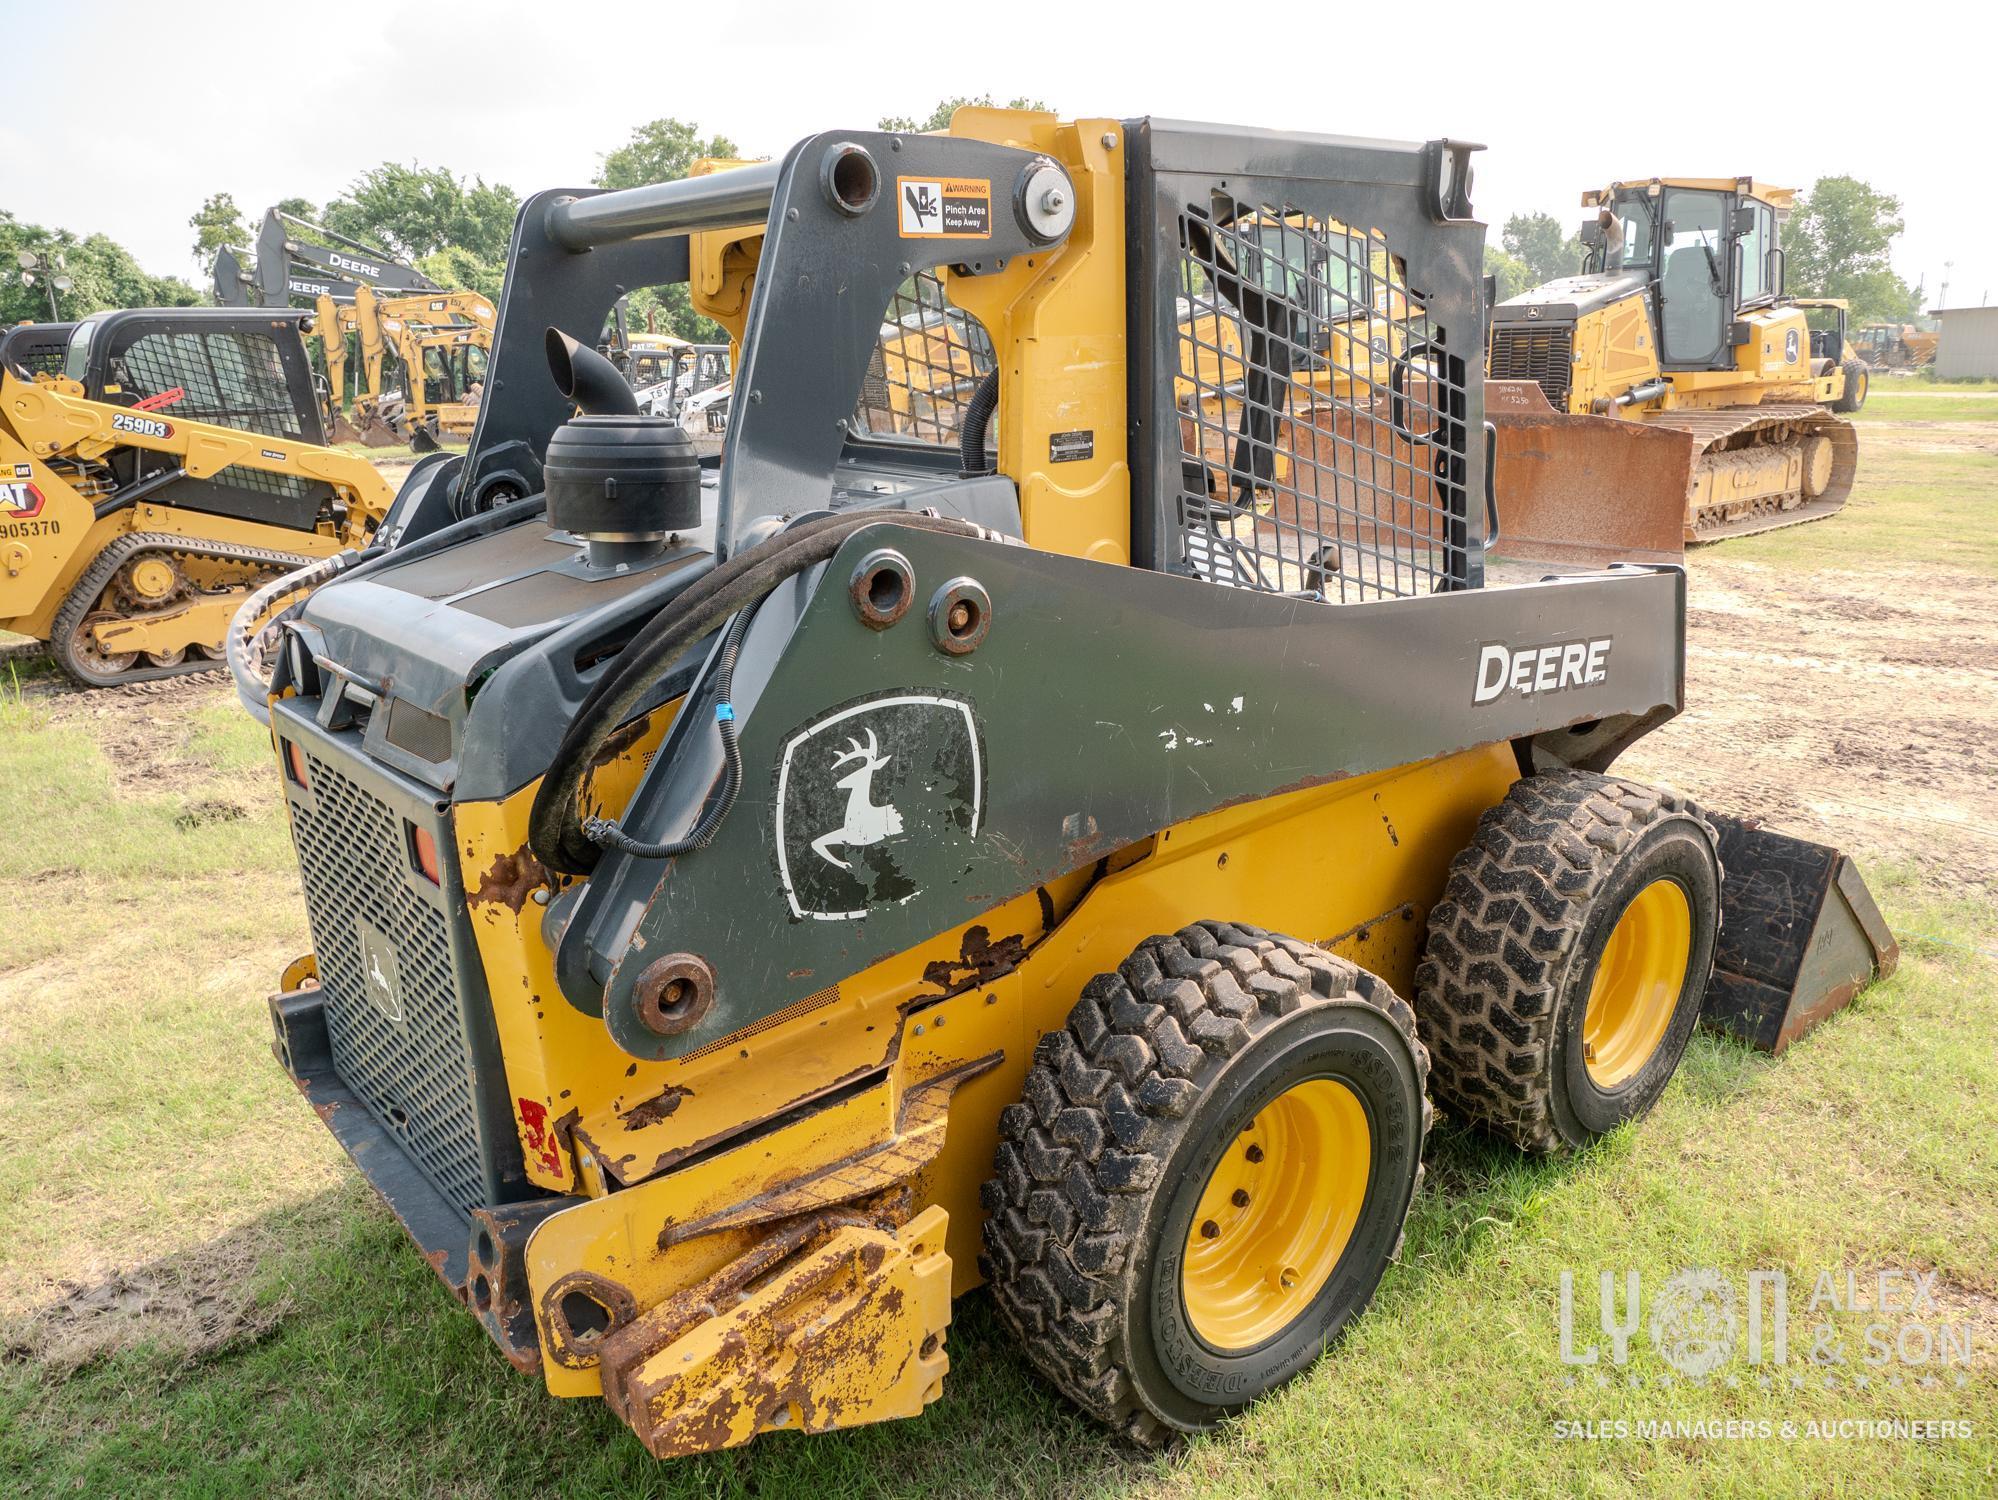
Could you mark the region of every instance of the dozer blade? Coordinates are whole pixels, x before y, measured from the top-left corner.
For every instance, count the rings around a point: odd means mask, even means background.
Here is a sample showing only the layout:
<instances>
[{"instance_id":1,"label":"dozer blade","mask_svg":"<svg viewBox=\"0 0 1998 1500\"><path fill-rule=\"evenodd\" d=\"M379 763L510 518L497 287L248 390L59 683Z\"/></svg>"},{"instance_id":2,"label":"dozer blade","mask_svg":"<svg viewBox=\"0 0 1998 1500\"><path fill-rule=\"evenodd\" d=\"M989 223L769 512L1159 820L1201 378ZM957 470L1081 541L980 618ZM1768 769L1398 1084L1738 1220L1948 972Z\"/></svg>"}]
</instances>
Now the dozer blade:
<instances>
[{"instance_id":1,"label":"dozer blade","mask_svg":"<svg viewBox=\"0 0 1998 1500\"><path fill-rule=\"evenodd\" d=\"M1485 414L1497 429L1495 480L1500 536L1493 550L1501 558L1592 567L1618 562L1682 563L1687 496L1697 445L1692 435L1623 419L1555 413L1536 382L1487 380Z\"/></svg>"},{"instance_id":2,"label":"dozer blade","mask_svg":"<svg viewBox=\"0 0 1998 1500\"><path fill-rule=\"evenodd\" d=\"M1850 857L1835 848L1772 832L1751 820L1714 814L1722 868L1721 921L1713 975L1704 1002L1702 1024L1776 1056L1850 1002L1872 981L1889 977L1898 963L1899 948Z\"/></svg>"}]
</instances>

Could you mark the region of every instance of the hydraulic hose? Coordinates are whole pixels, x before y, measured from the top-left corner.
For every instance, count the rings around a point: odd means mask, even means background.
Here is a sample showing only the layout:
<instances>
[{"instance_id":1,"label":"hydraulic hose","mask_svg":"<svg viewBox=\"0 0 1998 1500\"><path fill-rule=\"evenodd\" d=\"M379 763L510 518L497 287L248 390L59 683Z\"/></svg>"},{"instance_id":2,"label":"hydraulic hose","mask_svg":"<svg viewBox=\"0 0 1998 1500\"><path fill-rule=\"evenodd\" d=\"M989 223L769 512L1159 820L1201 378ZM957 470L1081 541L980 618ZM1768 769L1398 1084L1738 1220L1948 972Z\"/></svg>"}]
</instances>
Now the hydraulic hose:
<instances>
[{"instance_id":1,"label":"hydraulic hose","mask_svg":"<svg viewBox=\"0 0 1998 1500\"><path fill-rule=\"evenodd\" d=\"M689 648L735 614L761 601L782 582L832 557L851 534L867 526L886 522L908 528L975 537L996 536L975 524L954 518L869 509L807 519L732 557L681 592L642 628L585 698L560 744L531 807L528 844L547 867L570 874L587 874L602 852L584 831L577 800L585 777L609 736L634 713L658 679Z\"/></svg>"},{"instance_id":2,"label":"hydraulic hose","mask_svg":"<svg viewBox=\"0 0 1998 1500\"><path fill-rule=\"evenodd\" d=\"M986 438L990 420L996 409L999 391L998 373L996 369L989 372L981 379L965 409L960 430L960 464L963 477L981 476L994 472L986 451Z\"/></svg>"},{"instance_id":3,"label":"hydraulic hose","mask_svg":"<svg viewBox=\"0 0 1998 1500\"><path fill-rule=\"evenodd\" d=\"M380 545L340 552L273 580L254 591L233 617L225 635L224 656L242 706L262 725L270 726L268 695L272 669L270 653L281 635L281 626L304 604L301 597L257 630L256 623L277 599L296 593L308 593L324 583L387 550Z\"/></svg>"},{"instance_id":4,"label":"hydraulic hose","mask_svg":"<svg viewBox=\"0 0 1998 1500\"><path fill-rule=\"evenodd\" d=\"M744 636L758 606L753 605L738 612L728 626L718 658L716 674L716 728L725 759L719 794L684 838L664 843L645 843L627 834L616 820L596 817L583 820L583 835L598 846L639 858L662 859L709 846L738 797L743 780L741 757L736 735L732 693L734 670Z\"/></svg>"}]
</instances>

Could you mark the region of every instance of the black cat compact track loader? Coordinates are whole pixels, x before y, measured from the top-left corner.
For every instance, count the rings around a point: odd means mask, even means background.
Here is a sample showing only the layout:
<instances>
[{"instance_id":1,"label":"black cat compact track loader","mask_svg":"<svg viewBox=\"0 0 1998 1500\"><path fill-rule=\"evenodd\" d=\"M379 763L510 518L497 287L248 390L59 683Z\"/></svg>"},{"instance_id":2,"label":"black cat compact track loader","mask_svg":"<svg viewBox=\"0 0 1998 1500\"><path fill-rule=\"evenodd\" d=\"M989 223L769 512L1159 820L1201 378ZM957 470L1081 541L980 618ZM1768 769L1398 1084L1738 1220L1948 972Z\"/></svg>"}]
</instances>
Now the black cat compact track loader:
<instances>
[{"instance_id":1,"label":"black cat compact track loader","mask_svg":"<svg viewBox=\"0 0 1998 1500\"><path fill-rule=\"evenodd\" d=\"M1467 200L1471 149L969 108L939 135L828 131L763 164L625 192L543 191L520 210L489 385L470 452L413 475L401 502L464 517L327 582L285 624L269 708L315 945L271 1000L279 1059L448 1284L516 1365L562 1396L602 1396L661 1457L915 1414L944 1391L952 1299L982 1284L1037 1366L1087 1411L1140 1442L1208 1427L1309 1366L1364 1308L1398 1248L1436 1098L1534 1150L1576 1147L1651 1108L1675 1068L1736 925L1726 825L1679 796L1614 776L1618 752L1683 706L1684 574L1638 566L1488 588L1480 227ZM718 469L586 346L627 289L678 282L741 348ZM1864 887L1766 859L1741 948L1768 961L1735 990L1744 1015L1850 995L1892 943L1850 914ZM946 369L921 375L921 429L886 386L915 356L898 303L929 309ZM1859 940L1805 962L1815 924Z\"/></svg>"}]
</instances>

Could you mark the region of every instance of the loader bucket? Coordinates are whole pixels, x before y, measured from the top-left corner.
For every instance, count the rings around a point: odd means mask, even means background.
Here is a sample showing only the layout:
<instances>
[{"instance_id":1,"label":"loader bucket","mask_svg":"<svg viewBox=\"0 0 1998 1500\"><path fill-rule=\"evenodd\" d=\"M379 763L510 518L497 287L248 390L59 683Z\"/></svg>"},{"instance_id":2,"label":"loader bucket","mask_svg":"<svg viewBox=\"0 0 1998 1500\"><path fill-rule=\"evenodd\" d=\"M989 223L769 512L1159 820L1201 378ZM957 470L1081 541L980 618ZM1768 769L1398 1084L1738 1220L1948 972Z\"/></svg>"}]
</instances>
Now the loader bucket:
<instances>
[{"instance_id":1,"label":"loader bucket","mask_svg":"<svg viewBox=\"0 0 1998 1500\"><path fill-rule=\"evenodd\" d=\"M1723 872L1721 919L1714 969L1701 1018L1706 1026L1775 1056L1850 1002L1867 984L1890 975L1898 962L1899 948L1850 857L1831 847L1775 833L1750 820L1711 815L1720 836L1719 856Z\"/></svg>"},{"instance_id":2,"label":"loader bucket","mask_svg":"<svg viewBox=\"0 0 1998 1500\"><path fill-rule=\"evenodd\" d=\"M1535 381L1486 381L1486 415L1497 431L1495 480L1500 536L1493 550L1501 558L1589 567L1621 562L1683 563L1687 496L1697 445L1692 435L1616 418L1557 413Z\"/></svg>"},{"instance_id":3,"label":"loader bucket","mask_svg":"<svg viewBox=\"0 0 1998 1500\"><path fill-rule=\"evenodd\" d=\"M361 429L361 442L369 448L379 448L399 446L404 442L403 436L384 418L378 414L368 414Z\"/></svg>"}]
</instances>

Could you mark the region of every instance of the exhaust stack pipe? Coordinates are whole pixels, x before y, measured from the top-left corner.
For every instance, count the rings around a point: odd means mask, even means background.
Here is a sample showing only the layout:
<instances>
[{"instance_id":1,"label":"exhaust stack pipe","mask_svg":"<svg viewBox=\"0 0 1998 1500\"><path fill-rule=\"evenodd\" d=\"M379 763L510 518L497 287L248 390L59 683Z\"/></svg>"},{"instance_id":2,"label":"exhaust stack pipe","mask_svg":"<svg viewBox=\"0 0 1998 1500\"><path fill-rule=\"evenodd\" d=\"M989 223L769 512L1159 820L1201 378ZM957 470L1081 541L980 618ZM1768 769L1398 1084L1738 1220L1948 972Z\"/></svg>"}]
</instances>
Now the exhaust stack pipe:
<instances>
[{"instance_id":1,"label":"exhaust stack pipe","mask_svg":"<svg viewBox=\"0 0 1998 1500\"><path fill-rule=\"evenodd\" d=\"M575 402L584 415L637 416L638 400L621 373L607 358L555 327L549 327L545 336L546 354L552 377L563 396Z\"/></svg>"}]
</instances>

